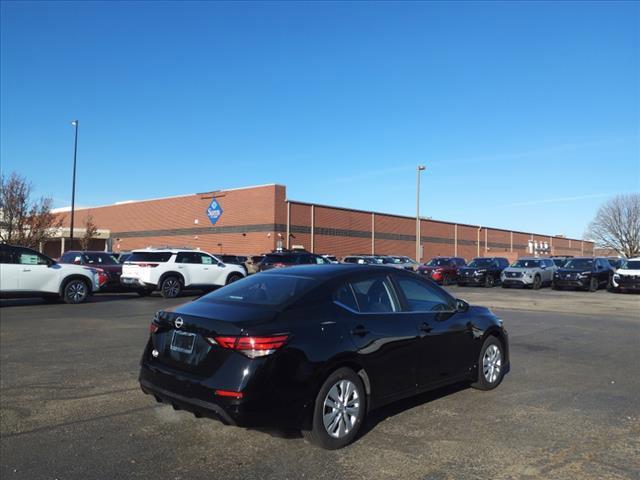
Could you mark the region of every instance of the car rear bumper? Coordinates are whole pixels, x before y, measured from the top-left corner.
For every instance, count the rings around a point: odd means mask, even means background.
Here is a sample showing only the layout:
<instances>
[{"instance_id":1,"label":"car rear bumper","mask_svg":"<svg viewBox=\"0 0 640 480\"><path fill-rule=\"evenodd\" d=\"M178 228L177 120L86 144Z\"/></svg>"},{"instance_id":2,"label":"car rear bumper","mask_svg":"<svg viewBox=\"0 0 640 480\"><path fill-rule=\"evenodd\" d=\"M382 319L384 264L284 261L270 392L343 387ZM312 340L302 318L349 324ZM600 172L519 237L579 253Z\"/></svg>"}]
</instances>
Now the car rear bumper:
<instances>
[{"instance_id":1,"label":"car rear bumper","mask_svg":"<svg viewBox=\"0 0 640 480\"><path fill-rule=\"evenodd\" d=\"M121 287L132 289L138 289L143 288L145 289L154 287L157 285L153 284L147 283L136 277L129 277L121 276L120 281Z\"/></svg>"},{"instance_id":2,"label":"car rear bumper","mask_svg":"<svg viewBox=\"0 0 640 480\"><path fill-rule=\"evenodd\" d=\"M154 396L157 401L171 405L175 408L193 413L196 417L205 417L218 420L225 424L243 427L300 427L302 422L303 402L297 401L289 402L278 400L279 396L274 392L267 391L261 392L250 389L243 391L243 398L226 397L217 395L215 387L208 385L206 380L198 381L164 367L149 364L143 360L140 371L139 380L143 392Z\"/></svg>"}]
</instances>

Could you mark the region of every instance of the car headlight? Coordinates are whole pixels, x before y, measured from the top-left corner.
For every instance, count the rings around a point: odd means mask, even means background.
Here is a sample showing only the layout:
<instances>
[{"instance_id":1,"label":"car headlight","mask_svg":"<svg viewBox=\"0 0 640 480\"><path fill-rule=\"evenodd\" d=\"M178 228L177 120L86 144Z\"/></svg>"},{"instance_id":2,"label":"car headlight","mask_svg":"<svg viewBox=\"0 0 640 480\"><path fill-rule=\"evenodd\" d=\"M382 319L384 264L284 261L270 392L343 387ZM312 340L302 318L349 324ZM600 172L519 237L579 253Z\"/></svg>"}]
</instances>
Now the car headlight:
<instances>
[{"instance_id":1,"label":"car headlight","mask_svg":"<svg viewBox=\"0 0 640 480\"><path fill-rule=\"evenodd\" d=\"M616 275L615 273L613 277L615 280L619 280L620 279L620 275L616 273Z\"/></svg>"},{"instance_id":2,"label":"car headlight","mask_svg":"<svg viewBox=\"0 0 640 480\"><path fill-rule=\"evenodd\" d=\"M487 272L485 271L487 270L476 270L474 273L474 275L481 275Z\"/></svg>"},{"instance_id":3,"label":"car headlight","mask_svg":"<svg viewBox=\"0 0 640 480\"><path fill-rule=\"evenodd\" d=\"M586 278L590 276L591 274L591 272L582 272L578 274L578 278Z\"/></svg>"}]
</instances>

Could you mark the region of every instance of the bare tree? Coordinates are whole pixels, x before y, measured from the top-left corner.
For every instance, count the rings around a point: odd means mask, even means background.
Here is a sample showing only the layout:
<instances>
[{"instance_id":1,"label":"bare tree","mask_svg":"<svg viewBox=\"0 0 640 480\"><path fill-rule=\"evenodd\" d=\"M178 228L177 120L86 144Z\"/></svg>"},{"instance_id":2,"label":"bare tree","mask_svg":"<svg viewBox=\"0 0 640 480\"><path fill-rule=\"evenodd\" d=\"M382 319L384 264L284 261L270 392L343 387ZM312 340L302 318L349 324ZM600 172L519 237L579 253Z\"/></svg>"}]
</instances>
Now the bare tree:
<instances>
[{"instance_id":1,"label":"bare tree","mask_svg":"<svg viewBox=\"0 0 640 480\"><path fill-rule=\"evenodd\" d=\"M90 240L94 237L98 230L97 226L94 222L92 215L88 215L85 222L85 231L83 236L80 242L81 244L81 249L84 251L88 250L90 244Z\"/></svg>"},{"instance_id":2,"label":"bare tree","mask_svg":"<svg viewBox=\"0 0 640 480\"><path fill-rule=\"evenodd\" d=\"M52 198L42 197L36 200L31 199L33 187L23 176L13 172L8 178L0 174L0 241L33 248L37 248L41 242L52 236L54 230L62 225L62 220L51 212Z\"/></svg>"},{"instance_id":3,"label":"bare tree","mask_svg":"<svg viewBox=\"0 0 640 480\"><path fill-rule=\"evenodd\" d=\"M589 226L586 234L587 238L594 241L598 247L612 249L629 258L640 255L640 193L619 195L609 200L601 206L594 219Z\"/></svg>"}]
</instances>

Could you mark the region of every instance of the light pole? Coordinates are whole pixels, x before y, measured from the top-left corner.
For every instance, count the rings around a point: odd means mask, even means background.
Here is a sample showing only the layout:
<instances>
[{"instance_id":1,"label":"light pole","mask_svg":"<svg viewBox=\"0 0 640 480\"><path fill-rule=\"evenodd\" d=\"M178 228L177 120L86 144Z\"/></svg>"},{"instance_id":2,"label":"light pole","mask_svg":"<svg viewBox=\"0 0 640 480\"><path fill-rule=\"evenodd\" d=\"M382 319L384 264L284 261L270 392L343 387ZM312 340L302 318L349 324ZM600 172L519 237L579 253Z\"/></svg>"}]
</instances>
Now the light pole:
<instances>
[{"instance_id":1,"label":"light pole","mask_svg":"<svg viewBox=\"0 0 640 480\"><path fill-rule=\"evenodd\" d=\"M70 123L75 127L74 151L73 164L72 191L71 209L70 226L70 248L73 249L74 229L75 196L76 170L77 148L79 120L75 120Z\"/></svg>"},{"instance_id":2,"label":"light pole","mask_svg":"<svg viewBox=\"0 0 640 480\"><path fill-rule=\"evenodd\" d=\"M416 261L420 264L421 254L420 250L421 238L420 212L420 188L421 172L425 170L426 167L423 165L417 165L417 187L416 210Z\"/></svg>"}]
</instances>

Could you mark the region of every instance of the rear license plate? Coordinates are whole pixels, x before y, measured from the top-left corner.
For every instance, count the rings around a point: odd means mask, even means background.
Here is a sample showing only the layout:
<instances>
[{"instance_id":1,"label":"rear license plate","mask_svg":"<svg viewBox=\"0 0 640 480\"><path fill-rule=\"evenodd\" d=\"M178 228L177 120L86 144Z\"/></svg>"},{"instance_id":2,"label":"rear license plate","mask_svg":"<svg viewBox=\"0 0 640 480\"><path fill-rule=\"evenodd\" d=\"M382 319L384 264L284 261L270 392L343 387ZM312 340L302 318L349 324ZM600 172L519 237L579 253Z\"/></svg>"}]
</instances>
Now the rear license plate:
<instances>
[{"instance_id":1,"label":"rear license plate","mask_svg":"<svg viewBox=\"0 0 640 480\"><path fill-rule=\"evenodd\" d=\"M174 331L171 343L171 350L188 354L192 353L195 341L195 333L182 332L178 331Z\"/></svg>"},{"instance_id":2,"label":"rear license plate","mask_svg":"<svg viewBox=\"0 0 640 480\"><path fill-rule=\"evenodd\" d=\"M124 283L127 284L133 284L135 282L134 278L124 277L120 280Z\"/></svg>"}]
</instances>

